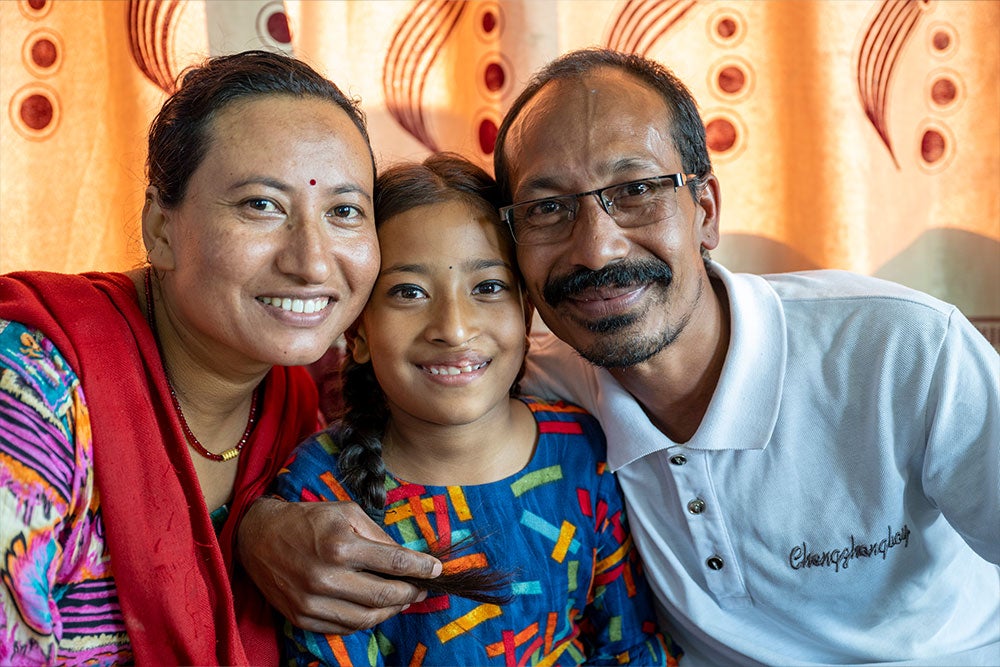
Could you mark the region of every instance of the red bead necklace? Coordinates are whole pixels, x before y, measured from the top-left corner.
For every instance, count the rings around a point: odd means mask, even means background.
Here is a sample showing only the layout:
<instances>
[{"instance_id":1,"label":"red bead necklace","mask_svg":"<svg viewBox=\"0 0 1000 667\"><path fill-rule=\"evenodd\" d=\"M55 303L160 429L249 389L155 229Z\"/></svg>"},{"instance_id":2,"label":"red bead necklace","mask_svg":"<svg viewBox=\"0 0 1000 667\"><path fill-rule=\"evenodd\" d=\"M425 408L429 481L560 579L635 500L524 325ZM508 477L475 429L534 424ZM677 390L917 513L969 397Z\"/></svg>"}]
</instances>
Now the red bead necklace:
<instances>
[{"instance_id":1,"label":"red bead necklace","mask_svg":"<svg viewBox=\"0 0 1000 667\"><path fill-rule=\"evenodd\" d=\"M252 393L248 422L241 438L235 446L218 454L212 452L206 449L192 432L184 417L178 398L168 375L164 363L164 370L172 402L188 444L199 454L206 459L219 462L229 461L238 456L250 436L257 419L257 389ZM152 296L152 288L151 267L145 267L144 283L147 312L147 320L162 358L163 354L158 337L156 325L154 304Z\"/></svg>"}]
</instances>

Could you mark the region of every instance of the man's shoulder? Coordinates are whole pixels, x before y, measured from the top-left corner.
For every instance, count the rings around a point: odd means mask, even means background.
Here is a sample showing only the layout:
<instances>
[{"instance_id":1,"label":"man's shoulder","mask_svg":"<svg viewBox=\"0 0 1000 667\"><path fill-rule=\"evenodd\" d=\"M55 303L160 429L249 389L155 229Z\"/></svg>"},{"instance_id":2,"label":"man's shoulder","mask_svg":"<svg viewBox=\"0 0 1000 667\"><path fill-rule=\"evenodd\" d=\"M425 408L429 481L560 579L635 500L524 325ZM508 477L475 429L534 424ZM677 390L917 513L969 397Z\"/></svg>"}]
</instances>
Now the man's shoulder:
<instances>
[{"instance_id":1,"label":"man's shoulder","mask_svg":"<svg viewBox=\"0 0 1000 667\"><path fill-rule=\"evenodd\" d=\"M843 302L868 303L882 308L893 304L906 308L928 309L947 316L954 310L954 306L925 293L888 280L840 270L816 270L808 271L760 275L784 304L819 302L831 303L839 301Z\"/></svg>"}]
</instances>

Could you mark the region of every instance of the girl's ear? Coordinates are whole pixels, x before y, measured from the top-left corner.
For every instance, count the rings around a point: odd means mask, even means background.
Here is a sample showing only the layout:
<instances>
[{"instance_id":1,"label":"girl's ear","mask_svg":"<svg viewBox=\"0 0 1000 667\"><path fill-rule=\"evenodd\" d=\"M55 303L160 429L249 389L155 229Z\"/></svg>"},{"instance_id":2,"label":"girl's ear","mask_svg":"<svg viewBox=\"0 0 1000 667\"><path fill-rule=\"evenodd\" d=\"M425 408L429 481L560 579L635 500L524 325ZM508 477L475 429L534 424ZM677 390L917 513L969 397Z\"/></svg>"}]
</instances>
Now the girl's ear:
<instances>
[{"instance_id":1,"label":"girl's ear","mask_svg":"<svg viewBox=\"0 0 1000 667\"><path fill-rule=\"evenodd\" d=\"M147 259L154 269L162 270L171 270L175 268L175 259L170 237L172 229L169 223L169 214L159 203L158 190L155 186L149 186L145 193L145 201L142 213L142 228L143 240L147 253Z\"/></svg>"},{"instance_id":2,"label":"girl's ear","mask_svg":"<svg viewBox=\"0 0 1000 667\"><path fill-rule=\"evenodd\" d=\"M370 352L367 343L367 338L365 328L360 317L345 333L345 339L353 359L357 363L361 364L368 363L371 359Z\"/></svg>"}]
</instances>

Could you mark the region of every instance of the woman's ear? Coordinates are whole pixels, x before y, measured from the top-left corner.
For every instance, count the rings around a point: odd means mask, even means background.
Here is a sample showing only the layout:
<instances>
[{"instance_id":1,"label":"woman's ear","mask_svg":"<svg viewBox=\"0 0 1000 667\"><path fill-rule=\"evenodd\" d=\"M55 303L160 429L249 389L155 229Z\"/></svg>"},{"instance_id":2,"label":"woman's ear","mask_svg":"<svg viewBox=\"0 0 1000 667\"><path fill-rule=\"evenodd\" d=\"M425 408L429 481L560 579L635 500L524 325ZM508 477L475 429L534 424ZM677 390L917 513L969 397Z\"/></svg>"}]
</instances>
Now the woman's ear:
<instances>
[{"instance_id":1,"label":"woman's ear","mask_svg":"<svg viewBox=\"0 0 1000 667\"><path fill-rule=\"evenodd\" d=\"M146 258L154 268L160 270L171 270L175 268L175 259L170 237L172 231L168 213L161 205L159 201L158 190L155 186L148 186L145 193L145 201L142 213L142 229L143 241L147 251Z\"/></svg>"},{"instance_id":2,"label":"woman's ear","mask_svg":"<svg viewBox=\"0 0 1000 667\"><path fill-rule=\"evenodd\" d=\"M360 317L345 333L345 341L354 361L359 364L368 363L371 359L370 352L367 343L366 331L363 323Z\"/></svg>"}]
</instances>

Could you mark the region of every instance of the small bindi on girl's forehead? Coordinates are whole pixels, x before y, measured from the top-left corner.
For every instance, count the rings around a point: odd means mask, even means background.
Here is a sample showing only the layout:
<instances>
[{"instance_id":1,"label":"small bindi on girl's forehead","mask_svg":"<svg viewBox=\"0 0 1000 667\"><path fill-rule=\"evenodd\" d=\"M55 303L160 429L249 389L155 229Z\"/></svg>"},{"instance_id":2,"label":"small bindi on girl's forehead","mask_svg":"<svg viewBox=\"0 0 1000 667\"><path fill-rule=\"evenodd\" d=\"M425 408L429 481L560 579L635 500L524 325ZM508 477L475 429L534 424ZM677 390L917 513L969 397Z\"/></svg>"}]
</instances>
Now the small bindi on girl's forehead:
<instances>
[{"instance_id":1,"label":"small bindi on girl's forehead","mask_svg":"<svg viewBox=\"0 0 1000 667\"><path fill-rule=\"evenodd\" d=\"M311 186L315 186L316 184L316 179L310 179L309 183Z\"/></svg>"}]
</instances>

